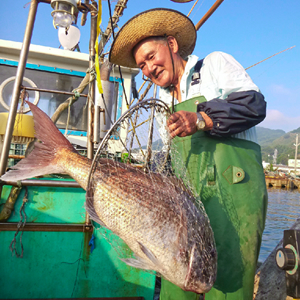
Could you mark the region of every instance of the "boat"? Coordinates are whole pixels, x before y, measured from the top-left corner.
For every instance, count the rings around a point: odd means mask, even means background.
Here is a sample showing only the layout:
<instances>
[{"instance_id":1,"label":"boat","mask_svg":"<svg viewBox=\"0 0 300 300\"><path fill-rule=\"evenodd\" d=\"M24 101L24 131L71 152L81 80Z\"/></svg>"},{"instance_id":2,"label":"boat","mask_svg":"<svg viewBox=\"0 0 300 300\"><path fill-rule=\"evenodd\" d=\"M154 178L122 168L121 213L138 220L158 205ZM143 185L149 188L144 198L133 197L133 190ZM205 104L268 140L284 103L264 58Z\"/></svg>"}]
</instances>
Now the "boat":
<instances>
[{"instance_id":1,"label":"boat","mask_svg":"<svg viewBox=\"0 0 300 300\"><path fill-rule=\"evenodd\" d=\"M0 236L1 242L0 253L2 278L0 282L0 299L9 299L82 298L148 300L153 299L156 278L155 274L130 267L121 261L115 249L130 256L131 252L124 242L108 230L91 222L85 210L85 191L73 180L61 174L22 181L17 187L14 183L1 182ZM23 43L4 40L0 40L1 97L0 108L0 132L1 174L25 156L27 147L34 139L33 119L26 105L21 106L22 101L28 99L44 110L50 117L54 115L58 107L67 103L67 109L61 110L56 116L56 125L68 138L78 151L91 158L106 130L127 110L124 93L131 94L131 88L138 70L122 68L122 79L118 70L111 70L109 81L113 87L113 104L110 111L102 111L97 107L92 115L94 99L99 98L99 93L91 73L91 56L96 54L93 46L90 54L30 44L32 29L39 1L32 0ZM97 8L86 0L82 7L91 14ZM106 127L100 126L106 113ZM119 153L116 148L115 155L119 160ZM93 121L95 125L93 132L91 126ZM93 100L86 102L88 96ZM92 22L92 31L96 24ZM75 102L69 106L68 101ZM86 87L80 87L84 82Z\"/></svg>"},{"instance_id":2,"label":"boat","mask_svg":"<svg viewBox=\"0 0 300 300\"><path fill-rule=\"evenodd\" d=\"M266 184L268 188L283 188L291 190L300 188L300 182L299 178L291 176L292 175L281 172L265 172L265 176Z\"/></svg>"}]
</instances>

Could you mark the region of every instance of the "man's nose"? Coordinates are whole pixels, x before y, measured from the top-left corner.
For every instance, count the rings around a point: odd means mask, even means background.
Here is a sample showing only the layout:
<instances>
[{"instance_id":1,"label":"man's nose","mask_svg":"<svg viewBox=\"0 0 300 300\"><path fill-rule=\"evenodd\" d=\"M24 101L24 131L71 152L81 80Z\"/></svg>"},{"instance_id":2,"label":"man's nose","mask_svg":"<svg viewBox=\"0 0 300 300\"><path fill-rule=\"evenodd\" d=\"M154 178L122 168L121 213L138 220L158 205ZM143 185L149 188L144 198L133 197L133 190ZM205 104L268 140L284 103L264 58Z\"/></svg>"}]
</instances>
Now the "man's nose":
<instances>
[{"instance_id":1,"label":"man's nose","mask_svg":"<svg viewBox=\"0 0 300 300\"><path fill-rule=\"evenodd\" d=\"M147 69L149 73L149 76L155 69L155 65L151 62L147 62Z\"/></svg>"}]
</instances>

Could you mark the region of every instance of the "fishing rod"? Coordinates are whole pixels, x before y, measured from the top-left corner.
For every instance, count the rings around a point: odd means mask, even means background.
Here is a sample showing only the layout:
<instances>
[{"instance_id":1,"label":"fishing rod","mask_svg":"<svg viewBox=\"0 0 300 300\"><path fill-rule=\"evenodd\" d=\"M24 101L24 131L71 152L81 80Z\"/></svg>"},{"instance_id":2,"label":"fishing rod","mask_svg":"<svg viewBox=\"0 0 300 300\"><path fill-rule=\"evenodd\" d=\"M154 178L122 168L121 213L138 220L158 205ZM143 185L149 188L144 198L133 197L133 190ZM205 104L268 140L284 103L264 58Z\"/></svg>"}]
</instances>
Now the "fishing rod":
<instances>
[{"instance_id":1,"label":"fishing rod","mask_svg":"<svg viewBox=\"0 0 300 300\"><path fill-rule=\"evenodd\" d=\"M217 0L213 5L201 19L195 26L196 30L198 31L200 28L208 19L216 10L221 4L224 0Z\"/></svg>"},{"instance_id":2,"label":"fishing rod","mask_svg":"<svg viewBox=\"0 0 300 300\"><path fill-rule=\"evenodd\" d=\"M290 47L275 54L271 56L270 56L267 58L263 60L258 62L255 64L251 65L251 66L246 68L245 70L247 70L267 60L279 54L291 49L295 47L295 45L291 47Z\"/></svg>"}]
</instances>

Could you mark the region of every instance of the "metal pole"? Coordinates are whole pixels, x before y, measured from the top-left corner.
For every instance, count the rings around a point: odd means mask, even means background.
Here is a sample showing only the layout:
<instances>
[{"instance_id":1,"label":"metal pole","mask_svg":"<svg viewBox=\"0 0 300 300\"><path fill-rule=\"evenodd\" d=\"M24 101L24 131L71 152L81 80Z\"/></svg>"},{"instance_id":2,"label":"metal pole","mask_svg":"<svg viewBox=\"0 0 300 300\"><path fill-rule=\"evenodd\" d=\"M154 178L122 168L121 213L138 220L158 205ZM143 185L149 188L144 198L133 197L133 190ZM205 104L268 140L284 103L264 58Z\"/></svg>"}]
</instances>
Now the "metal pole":
<instances>
[{"instance_id":1,"label":"metal pole","mask_svg":"<svg viewBox=\"0 0 300 300\"><path fill-rule=\"evenodd\" d=\"M50 93L66 95L74 96L74 92L59 91L57 90L44 89L35 87L26 87L21 85L20 89L22 90L23 89L25 90L36 91ZM80 92L79 96L82 97L88 97L88 95L86 94L81 94Z\"/></svg>"},{"instance_id":2,"label":"metal pole","mask_svg":"<svg viewBox=\"0 0 300 300\"><path fill-rule=\"evenodd\" d=\"M145 169L149 164L152 154L152 150L153 132L153 127L155 111L154 106L152 106L151 111L151 113L149 125L148 139L147 146L147 151L144 165Z\"/></svg>"},{"instance_id":3,"label":"metal pole","mask_svg":"<svg viewBox=\"0 0 300 300\"><path fill-rule=\"evenodd\" d=\"M0 175L3 175L5 173L7 162L11 141L17 111L20 91L20 87L22 83L26 65L29 49L30 44L33 30L35 18L37 10L38 2L37 0L31 0L31 5L29 11L28 18L21 50L19 62L17 70L16 77L13 90L11 103L3 142L3 146L1 155L0 160Z\"/></svg>"},{"instance_id":4,"label":"metal pole","mask_svg":"<svg viewBox=\"0 0 300 300\"><path fill-rule=\"evenodd\" d=\"M207 20L214 12L220 5L224 0L217 0L214 4L209 10L195 26L196 30L200 30L199 29Z\"/></svg>"},{"instance_id":5,"label":"metal pole","mask_svg":"<svg viewBox=\"0 0 300 300\"><path fill-rule=\"evenodd\" d=\"M298 134L296 134L296 144L294 144L296 148L295 151L295 175L296 177L297 165L297 152L299 144L298 143Z\"/></svg>"},{"instance_id":6,"label":"metal pole","mask_svg":"<svg viewBox=\"0 0 300 300\"><path fill-rule=\"evenodd\" d=\"M88 109L88 113L87 144L87 157L91 159L93 158L93 152L94 148L93 139L93 126L98 126L100 125L93 124L94 107L95 99L95 78L94 80L90 82L89 86ZM94 8L91 12L91 28L90 33L89 54L90 58L89 63L89 68L93 68L94 67L95 59L95 44L97 32L97 9ZM96 5L96 3L93 4Z\"/></svg>"},{"instance_id":7,"label":"metal pole","mask_svg":"<svg viewBox=\"0 0 300 300\"><path fill-rule=\"evenodd\" d=\"M87 140L87 158L93 159L94 154L93 131L93 126L99 126L99 124L93 124L94 118L93 119L94 114L95 102L95 79L89 83L89 88L88 107L88 117ZM89 55L89 69L93 68L95 63L95 55L97 55L95 49L95 43L97 36L97 11L96 2L94 2L93 10L91 10L91 28L90 32ZM85 222L86 226L89 226L90 220L88 213L86 212L85 218Z\"/></svg>"}]
</instances>

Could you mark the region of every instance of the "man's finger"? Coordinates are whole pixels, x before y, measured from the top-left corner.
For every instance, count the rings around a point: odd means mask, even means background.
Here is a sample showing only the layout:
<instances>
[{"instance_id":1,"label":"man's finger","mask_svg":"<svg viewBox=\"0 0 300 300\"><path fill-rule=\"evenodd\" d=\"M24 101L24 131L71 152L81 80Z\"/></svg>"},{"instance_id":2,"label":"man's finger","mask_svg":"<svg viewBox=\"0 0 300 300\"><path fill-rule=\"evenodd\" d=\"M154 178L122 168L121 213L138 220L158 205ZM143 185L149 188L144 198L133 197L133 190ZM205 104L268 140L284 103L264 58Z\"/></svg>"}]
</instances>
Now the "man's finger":
<instances>
[{"instance_id":1,"label":"man's finger","mask_svg":"<svg viewBox=\"0 0 300 300\"><path fill-rule=\"evenodd\" d=\"M182 130L181 127L177 127L175 130L171 131L170 132L170 136L173 138L177 136L180 136L182 134Z\"/></svg>"},{"instance_id":2,"label":"man's finger","mask_svg":"<svg viewBox=\"0 0 300 300\"><path fill-rule=\"evenodd\" d=\"M180 117L181 116L177 113L175 113L171 115L167 121L167 123L168 125L176 122Z\"/></svg>"},{"instance_id":3,"label":"man's finger","mask_svg":"<svg viewBox=\"0 0 300 300\"><path fill-rule=\"evenodd\" d=\"M179 123L177 122L172 123L168 124L168 128L170 132L174 131L175 130L179 127Z\"/></svg>"}]
</instances>

